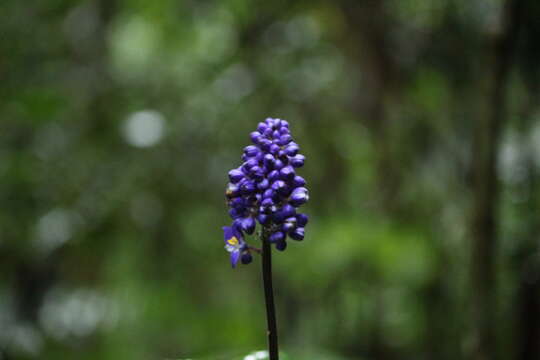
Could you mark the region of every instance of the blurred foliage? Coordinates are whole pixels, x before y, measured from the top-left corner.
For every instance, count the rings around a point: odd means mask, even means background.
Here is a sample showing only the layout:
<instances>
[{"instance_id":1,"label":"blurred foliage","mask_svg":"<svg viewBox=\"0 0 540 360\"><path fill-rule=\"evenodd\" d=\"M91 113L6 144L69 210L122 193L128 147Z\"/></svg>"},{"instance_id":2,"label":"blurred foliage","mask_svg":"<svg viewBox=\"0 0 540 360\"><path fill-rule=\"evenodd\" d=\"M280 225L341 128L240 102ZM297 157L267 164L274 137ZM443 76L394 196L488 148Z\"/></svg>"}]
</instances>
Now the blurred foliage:
<instances>
[{"instance_id":1,"label":"blurred foliage","mask_svg":"<svg viewBox=\"0 0 540 360\"><path fill-rule=\"evenodd\" d=\"M490 40L499 34L503 1L432 0L253 2L244 0L198 1L83 0L3 0L0 4L0 197L4 210L0 214L0 359L90 359L231 358L265 346L265 322L259 261L232 271L223 248L221 229L228 221L223 195L227 171L239 163L241 152L257 122L269 116L287 119L308 160L301 173L309 182L311 201L305 209L312 216L306 239L273 257L281 345L291 359L460 359L471 349L468 276L473 128L486 112L491 63ZM498 245L498 348L502 357L511 358L520 346L517 315L523 281L538 282L538 253L540 142L539 67L540 5L526 0L527 8L507 89L509 103L500 151L500 241Z\"/></svg>"}]
</instances>

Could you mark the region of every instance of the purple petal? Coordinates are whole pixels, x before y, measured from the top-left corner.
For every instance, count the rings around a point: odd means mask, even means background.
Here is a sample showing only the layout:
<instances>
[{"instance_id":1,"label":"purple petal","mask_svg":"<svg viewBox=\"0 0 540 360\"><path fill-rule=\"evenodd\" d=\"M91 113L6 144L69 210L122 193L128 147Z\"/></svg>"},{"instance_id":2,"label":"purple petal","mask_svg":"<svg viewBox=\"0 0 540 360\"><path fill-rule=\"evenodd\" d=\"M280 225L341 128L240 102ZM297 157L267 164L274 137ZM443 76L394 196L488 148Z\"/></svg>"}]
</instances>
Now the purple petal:
<instances>
[{"instance_id":1,"label":"purple petal","mask_svg":"<svg viewBox=\"0 0 540 360\"><path fill-rule=\"evenodd\" d=\"M224 232L224 239L225 243L227 243L227 239L228 240L235 236L235 233L232 227L228 226L227 226L222 227L222 228Z\"/></svg>"},{"instance_id":2,"label":"purple petal","mask_svg":"<svg viewBox=\"0 0 540 360\"><path fill-rule=\"evenodd\" d=\"M239 220L235 220L233 224L233 226L225 226L222 228L224 232L224 240L226 244L228 244L227 240L232 239L230 238L236 237L241 244L243 241L243 236L241 232L235 227L236 223Z\"/></svg>"},{"instance_id":3,"label":"purple petal","mask_svg":"<svg viewBox=\"0 0 540 360\"><path fill-rule=\"evenodd\" d=\"M240 258L240 251L232 251L230 255L230 261L233 268L235 268Z\"/></svg>"}]
</instances>

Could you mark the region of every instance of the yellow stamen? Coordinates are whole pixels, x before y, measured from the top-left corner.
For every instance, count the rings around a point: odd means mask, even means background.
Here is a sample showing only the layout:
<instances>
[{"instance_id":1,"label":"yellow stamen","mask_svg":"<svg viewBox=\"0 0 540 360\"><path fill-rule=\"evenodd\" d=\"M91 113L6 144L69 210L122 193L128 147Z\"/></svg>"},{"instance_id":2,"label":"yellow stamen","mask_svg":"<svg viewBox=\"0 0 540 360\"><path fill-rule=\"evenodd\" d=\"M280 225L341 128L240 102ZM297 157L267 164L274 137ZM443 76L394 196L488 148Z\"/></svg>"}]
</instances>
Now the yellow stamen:
<instances>
[{"instance_id":1,"label":"yellow stamen","mask_svg":"<svg viewBox=\"0 0 540 360\"><path fill-rule=\"evenodd\" d=\"M233 237L227 240L227 242L231 245L237 245L239 243L237 238L233 236Z\"/></svg>"}]
</instances>

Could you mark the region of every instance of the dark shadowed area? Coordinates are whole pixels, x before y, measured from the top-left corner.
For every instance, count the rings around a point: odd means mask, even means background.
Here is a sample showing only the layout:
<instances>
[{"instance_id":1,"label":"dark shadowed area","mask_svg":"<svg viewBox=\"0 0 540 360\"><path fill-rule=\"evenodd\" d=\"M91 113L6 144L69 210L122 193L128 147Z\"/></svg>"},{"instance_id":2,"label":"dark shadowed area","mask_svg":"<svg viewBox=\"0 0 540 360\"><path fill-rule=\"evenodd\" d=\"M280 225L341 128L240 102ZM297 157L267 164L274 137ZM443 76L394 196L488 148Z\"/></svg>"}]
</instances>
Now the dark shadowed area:
<instances>
[{"instance_id":1,"label":"dark shadowed area","mask_svg":"<svg viewBox=\"0 0 540 360\"><path fill-rule=\"evenodd\" d=\"M287 250L273 255L274 283L281 349L289 360L417 359L540 360L540 1L530 0L391 0L283 1L1 0L0 5L0 325L0 359L131 359L255 360L265 358L266 324L260 258L232 271L220 228L230 223L224 197L228 171L240 164L242 151L258 122L270 117L285 119L308 161L298 172L308 181L311 200L303 209L311 216L304 242L290 242Z\"/></svg>"}]
</instances>

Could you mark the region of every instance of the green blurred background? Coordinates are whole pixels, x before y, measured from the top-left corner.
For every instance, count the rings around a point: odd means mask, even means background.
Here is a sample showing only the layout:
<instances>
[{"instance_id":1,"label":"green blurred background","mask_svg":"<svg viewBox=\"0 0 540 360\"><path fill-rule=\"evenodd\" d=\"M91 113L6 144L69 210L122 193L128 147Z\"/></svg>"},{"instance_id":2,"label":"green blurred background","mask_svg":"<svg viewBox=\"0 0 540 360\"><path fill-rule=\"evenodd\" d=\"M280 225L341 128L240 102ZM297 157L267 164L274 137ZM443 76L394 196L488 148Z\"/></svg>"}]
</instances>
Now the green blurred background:
<instances>
[{"instance_id":1,"label":"green blurred background","mask_svg":"<svg viewBox=\"0 0 540 360\"><path fill-rule=\"evenodd\" d=\"M300 172L308 181L312 199L305 209L312 217L305 240L274 256L276 296L281 345L291 359L540 359L540 213L540 2L533 0L391 0L283 1L1 0L0 9L0 359L234 359L266 346L260 259L232 271L223 247L221 227L229 222L223 197L228 170L239 165L241 152L258 122L269 116L289 120L293 134L309 161Z\"/></svg>"}]
</instances>

